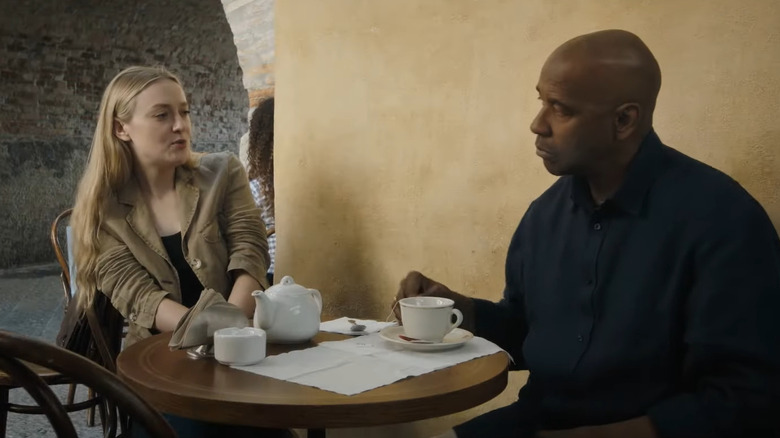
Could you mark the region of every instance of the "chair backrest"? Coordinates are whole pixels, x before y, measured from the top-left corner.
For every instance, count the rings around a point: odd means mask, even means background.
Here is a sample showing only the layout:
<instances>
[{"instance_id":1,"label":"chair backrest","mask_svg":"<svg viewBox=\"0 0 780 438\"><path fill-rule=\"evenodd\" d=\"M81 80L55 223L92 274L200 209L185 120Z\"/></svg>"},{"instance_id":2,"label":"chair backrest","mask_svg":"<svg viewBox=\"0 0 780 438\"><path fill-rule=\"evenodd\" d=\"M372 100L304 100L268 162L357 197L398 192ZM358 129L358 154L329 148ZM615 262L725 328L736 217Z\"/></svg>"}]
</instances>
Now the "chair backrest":
<instances>
[{"instance_id":1,"label":"chair backrest","mask_svg":"<svg viewBox=\"0 0 780 438\"><path fill-rule=\"evenodd\" d=\"M96 291L95 298L90 307L82 310L76 300L72 300L66 308L56 340L57 345L96 362L111 371L115 371L115 360L121 349L124 325L124 318L113 306L105 294Z\"/></svg>"},{"instance_id":2,"label":"chair backrest","mask_svg":"<svg viewBox=\"0 0 780 438\"><path fill-rule=\"evenodd\" d=\"M21 384L45 412L58 437L76 437L75 428L59 400L46 383L32 371L24 362L40 365L58 372L80 383L92 388L104 397L107 409L117 408L146 430L149 436L156 438L175 438L176 434L171 427L158 412L132 389L111 372L91 361L67 350L45 342L5 331L0 331L0 368Z\"/></svg>"},{"instance_id":3,"label":"chair backrest","mask_svg":"<svg viewBox=\"0 0 780 438\"><path fill-rule=\"evenodd\" d=\"M51 224L50 239L57 260L61 268L61 280L66 299L66 303L69 302L75 292L73 273L73 263L72 240L70 234L69 220L73 209L69 208L58 215Z\"/></svg>"}]
</instances>

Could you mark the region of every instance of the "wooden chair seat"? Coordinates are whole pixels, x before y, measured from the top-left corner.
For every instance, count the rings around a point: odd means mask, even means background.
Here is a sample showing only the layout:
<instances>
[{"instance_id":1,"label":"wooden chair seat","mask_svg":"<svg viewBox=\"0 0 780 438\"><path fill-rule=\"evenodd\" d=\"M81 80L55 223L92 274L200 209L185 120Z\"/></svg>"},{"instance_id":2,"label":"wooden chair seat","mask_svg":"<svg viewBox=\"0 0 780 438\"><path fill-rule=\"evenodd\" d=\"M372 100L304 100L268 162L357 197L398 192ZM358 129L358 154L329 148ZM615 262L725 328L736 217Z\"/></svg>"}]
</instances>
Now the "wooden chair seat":
<instances>
[{"instance_id":1,"label":"wooden chair seat","mask_svg":"<svg viewBox=\"0 0 780 438\"><path fill-rule=\"evenodd\" d=\"M60 374L60 373L36 364L24 363L48 384L53 385L70 383L70 380ZM0 386L12 389L19 387L19 386L7 373L0 369Z\"/></svg>"}]
</instances>

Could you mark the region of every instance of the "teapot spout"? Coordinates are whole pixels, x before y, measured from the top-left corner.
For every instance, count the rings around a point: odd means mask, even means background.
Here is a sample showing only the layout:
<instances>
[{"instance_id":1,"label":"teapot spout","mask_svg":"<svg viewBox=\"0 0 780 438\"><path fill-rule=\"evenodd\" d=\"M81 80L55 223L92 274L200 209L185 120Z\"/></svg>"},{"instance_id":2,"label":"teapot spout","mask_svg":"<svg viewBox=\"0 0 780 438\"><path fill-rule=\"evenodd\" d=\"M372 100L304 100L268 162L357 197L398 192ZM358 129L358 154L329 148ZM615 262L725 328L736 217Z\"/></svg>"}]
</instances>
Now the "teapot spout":
<instances>
[{"instance_id":1,"label":"teapot spout","mask_svg":"<svg viewBox=\"0 0 780 438\"><path fill-rule=\"evenodd\" d=\"M255 304L256 304L253 321L253 327L267 330L272 326L275 313L274 308L275 304L264 291L257 290L251 293L255 300Z\"/></svg>"}]
</instances>

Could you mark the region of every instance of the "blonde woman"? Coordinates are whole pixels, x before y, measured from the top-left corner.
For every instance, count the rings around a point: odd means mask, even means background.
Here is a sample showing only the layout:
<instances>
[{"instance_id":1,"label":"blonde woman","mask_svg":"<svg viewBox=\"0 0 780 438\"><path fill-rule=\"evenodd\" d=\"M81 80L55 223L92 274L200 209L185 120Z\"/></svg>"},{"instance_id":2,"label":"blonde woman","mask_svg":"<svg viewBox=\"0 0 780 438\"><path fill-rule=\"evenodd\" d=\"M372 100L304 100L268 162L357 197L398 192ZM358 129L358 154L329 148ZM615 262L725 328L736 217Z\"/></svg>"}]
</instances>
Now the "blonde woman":
<instances>
[{"instance_id":1,"label":"blonde woman","mask_svg":"<svg viewBox=\"0 0 780 438\"><path fill-rule=\"evenodd\" d=\"M189 105L179 79L161 67L131 67L117 74L104 92L87 167L78 188L72 220L75 245L78 297L82 306L91 303L97 293L103 293L130 324L126 344L131 344L156 332L171 332L206 287L215 290L250 317L255 309L251 291L268 287L265 274L269 264L265 228L253 200L244 169L234 156L226 153L194 154L191 149L191 126ZM186 436L212 436L215 426L169 416L172 425Z\"/></svg>"}]
</instances>

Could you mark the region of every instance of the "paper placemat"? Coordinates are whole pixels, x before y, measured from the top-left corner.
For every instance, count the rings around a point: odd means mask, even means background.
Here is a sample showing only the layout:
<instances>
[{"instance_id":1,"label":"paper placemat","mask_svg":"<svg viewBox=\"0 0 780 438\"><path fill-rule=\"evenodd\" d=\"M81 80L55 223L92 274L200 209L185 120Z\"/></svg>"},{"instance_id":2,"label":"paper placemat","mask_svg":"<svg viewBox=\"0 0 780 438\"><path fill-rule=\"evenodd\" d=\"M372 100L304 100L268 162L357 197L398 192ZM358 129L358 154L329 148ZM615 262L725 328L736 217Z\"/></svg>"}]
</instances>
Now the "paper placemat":
<instances>
[{"instance_id":1,"label":"paper placemat","mask_svg":"<svg viewBox=\"0 0 780 438\"><path fill-rule=\"evenodd\" d=\"M315 347L268 357L259 363L251 366L233 366L237 369L265 376L311 386L346 395L352 395L389 384L411 376L417 376L448 367L470 360L502 351L497 345L477 336L461 347L453 350L434 352L421 352L406 350L383 340L377 332L367 335L340 341L324 342Z\"/></svg>"},{"instance_id":2,"label":"paper placemat","mask_svg":"<svg viewBox=\"0 0 780 438\"><path fill-rule=\"evenodd\" d=\"M387 327L396 325L396 322L384 322L373 320L369 320L346 317L342 317L331 321L321 322L320 327L320 331L344 334L347 335L363 335L372 333L376 333ZM357 324L365 326L364 330L360 331L353 331L352 328L353 324L348 320L353 320Z\"/></svg>"}]
</instances>

